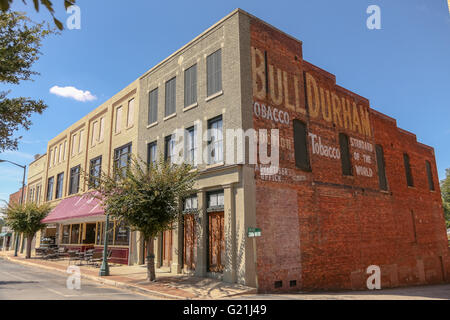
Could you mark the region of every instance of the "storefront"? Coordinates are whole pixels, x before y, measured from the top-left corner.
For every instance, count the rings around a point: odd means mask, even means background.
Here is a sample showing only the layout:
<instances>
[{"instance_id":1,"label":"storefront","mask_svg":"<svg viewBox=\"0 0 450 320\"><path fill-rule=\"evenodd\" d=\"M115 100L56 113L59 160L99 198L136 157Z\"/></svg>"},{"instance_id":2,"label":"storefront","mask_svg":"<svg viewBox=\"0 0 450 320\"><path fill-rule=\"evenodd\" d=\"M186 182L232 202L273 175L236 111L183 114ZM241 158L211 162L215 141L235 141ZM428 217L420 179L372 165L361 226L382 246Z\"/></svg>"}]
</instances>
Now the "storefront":
<instances>
[{"instance_id":1,"label":"storefront","mask_svg":"<svg viewBox=\"0 0 450 320\"><path fill-rule=\"evenodd\" d=\"M95 249L95 251L102 251L104 246L105 229L106 221L103 209L100 205L98 199L87 196L75 196L61 201L43 221L45 223L57 225L55 233L56 243L61 247L65 247L71 250L78 250L82 252L91 249ZM129 264L130 248L130 230L123 222L112 220L108 226L108 249L111 250L110 262L121 264Z\"/></svg>"}]
</instances>

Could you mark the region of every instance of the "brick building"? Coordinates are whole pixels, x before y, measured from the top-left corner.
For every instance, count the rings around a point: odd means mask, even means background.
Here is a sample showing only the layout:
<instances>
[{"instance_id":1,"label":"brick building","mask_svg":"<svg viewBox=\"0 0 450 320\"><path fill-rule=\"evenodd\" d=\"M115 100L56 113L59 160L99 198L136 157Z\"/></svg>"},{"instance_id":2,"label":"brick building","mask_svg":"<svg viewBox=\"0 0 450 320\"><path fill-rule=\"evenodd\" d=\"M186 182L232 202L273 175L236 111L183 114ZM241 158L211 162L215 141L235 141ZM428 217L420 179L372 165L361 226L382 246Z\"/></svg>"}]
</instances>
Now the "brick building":
<instances>
[{"instance_id":1,"label":"brick building","mask_svg":"<svg viewBox=\"0 0 450 320\"><path fill-rule=\"evenodd\" d=\"M84 170L94 175L101 171L112 172L113 164L124 166L132 154L152 162L162 153L169 162L176 157L177 129L183 129L182 158L195 166L200 174L192 196L184 200L182 221L159 236L155 244L157 267L166 267L176 273L190 273L258 287L260 291L351 289L365 289L368 267L375 264L381 268L382 287L445 282L450 278L450 258L433 149L418 142L413 134L398 128L395 120L372 109L368 100L336 84L335 76L304 60L301 42L243 11L239 8L145 73L126 88L49 142L46 155L36 161L41 163L33 173L33 185L42 185L40 199L58 204L46 221L56 228L57 244L83 250L91 247L101 251L104 228L104 215L97 205L82 198L89 186L79 174ZM145 249L138 234L113 221L111 226L115 261L127 264L144 264ZM255 240L248 237L248 228L262 228L262 235ZM247 153L244 161L233 160L243 145ZM256 163L251 163L256 136L259 154ZM274 159L278 151L280 164L274 167L266 158ZM261 151L266 141L271 151L269 157ZM240 136L237 130L247 133Z\"/></svg>"}]
</instances>

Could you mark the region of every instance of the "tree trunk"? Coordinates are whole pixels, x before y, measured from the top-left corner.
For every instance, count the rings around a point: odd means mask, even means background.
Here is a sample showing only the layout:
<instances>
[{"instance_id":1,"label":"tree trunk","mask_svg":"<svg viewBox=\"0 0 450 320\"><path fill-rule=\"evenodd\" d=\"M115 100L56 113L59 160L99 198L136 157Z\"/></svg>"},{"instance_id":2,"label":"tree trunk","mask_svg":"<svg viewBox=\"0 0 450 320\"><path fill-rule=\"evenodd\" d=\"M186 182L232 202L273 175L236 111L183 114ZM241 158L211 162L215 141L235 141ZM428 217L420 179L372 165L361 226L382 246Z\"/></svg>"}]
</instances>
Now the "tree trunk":
<instances>
[{"instance_id":1,"label":"tree trunk","mask_svg":"<svg viewBox=\"0 0 450 320\"><path fill-rule=\"evenodd\" d=\"M31 257L31 251L33 236L27 236L26 251L26 259L30 259Z\"/></svg>"},{"instance_id":2,"label":"tree trunk","mask_svg":"<svg viewBox=\"0 0 450 320\"><path fill-rule=\"evenodd\" d=\"M155 266L154 244L154 238L152 235L147 241L147 280L152 282L156 281Z\"/></svg>"}]
</instances>

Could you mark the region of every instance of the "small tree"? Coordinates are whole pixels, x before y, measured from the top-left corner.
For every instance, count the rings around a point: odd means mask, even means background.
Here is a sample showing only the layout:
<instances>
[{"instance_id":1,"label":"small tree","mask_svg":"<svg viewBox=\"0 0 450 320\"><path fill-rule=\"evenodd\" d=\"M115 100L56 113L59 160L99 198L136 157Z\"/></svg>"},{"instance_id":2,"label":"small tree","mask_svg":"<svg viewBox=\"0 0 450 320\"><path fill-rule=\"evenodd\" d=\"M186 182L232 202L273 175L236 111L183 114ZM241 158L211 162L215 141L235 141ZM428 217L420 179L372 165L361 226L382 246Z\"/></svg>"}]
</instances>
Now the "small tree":
<instances>
[{"instance_id":1,"label":"small tree","mask_svg":"<svg viewBox=\"0 0 450 320\"><path fill-rule=\"evenodd\" d=\"M446 222L447 229L448 228L450 228L450 168L446 170L446 177L445 179L441 181L441 191L443 202L444 211Z\"/></svg>"},{"instance_id":2,"label":"small tree","mask_svg":"<svg viewBox=\"0 0 450 320\"><path fill-rule=\"evenodd\" d=\"M6 225L8 226L18 234L23 233L27 240L26 257L28 260L31 256L31 243L37 231L41 230L46 226L41 221L48 215L51 210L50 204L44 204L40 205L33 203L19 204L15 203L8 205L4 212L6 215Z\"/></svg>"},{"instance_id":3,"label":"small tree","mask_svg":"<svg viewBox=\"0 0 450 320\"><path fill-rule=\"evenodd\" d=\"M139 231L144 238L147 249L147 281L155 281L154 238L161 232L170 229L172 225L180 216L179 201L191 193L197 173L193 171L191 166L184 164L180 165L170 164L161 159L153 165L147 165L143 161L132 158L125 172L116 170L112 177L104 174L93 183L96 189L101 195L102 202L106 213L126 223L132 230Z\"/></svg>"}]
</instances>

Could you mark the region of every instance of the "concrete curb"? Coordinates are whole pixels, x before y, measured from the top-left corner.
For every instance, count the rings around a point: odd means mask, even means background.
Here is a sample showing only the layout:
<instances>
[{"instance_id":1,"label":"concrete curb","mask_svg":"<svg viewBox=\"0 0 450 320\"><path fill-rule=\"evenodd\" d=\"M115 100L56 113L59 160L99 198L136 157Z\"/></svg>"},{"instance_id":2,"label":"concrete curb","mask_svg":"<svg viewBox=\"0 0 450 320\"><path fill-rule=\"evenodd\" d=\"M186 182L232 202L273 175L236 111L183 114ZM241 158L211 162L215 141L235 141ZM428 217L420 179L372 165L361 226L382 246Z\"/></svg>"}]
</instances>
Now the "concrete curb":
<instances>
[{"instance_id":1,"label":"concrete curb","mask_svg":"<svg viewBox=\"0 0 450 320\"><path fill-rule=\"evenodd\" d=\"M158 296L166 299L177 300L191 300L188 298L174 295L163 293L156 291L125 283L113 280L106 279L90 275L82 274L81 273L81 277L92 281L110 286L128 290L134 292L138 292L142 294L150 294L154 296ZM62 273L66 274L68 273L64 270L59 269L37 264L30 262L18 260L5 255L4 257L9 261L20 264L38 268L45 269L50 271Z\"/></svg>"},{"instance_id":2,"label":"concrete curb","mask_svg":"<svg viewBox=\"0 0 450 320\"><path fill-rule=\"evenodd\" d=\"M82 278L106 285L144 294L149 294L163 298L167 299L176 300L191 300L194 298L189 298L163 293L138 286L118 281L112 280L98 276L89 275L85 274L81 274ZM60 269L38 264L31 262L19 260L13 258L7 255L0 255L4 257L9 261L20 264L43 269L49 270L49 271L62 273L67 275L66 270L62 270ZM253 287L253 289L238 293L220 296L221 297L213 298L218 300L223 299L239 296L257 293L257 289ZM199 298L199 300L207 299L206 297L204 298Z\"/></svg>"}]
</instances>

